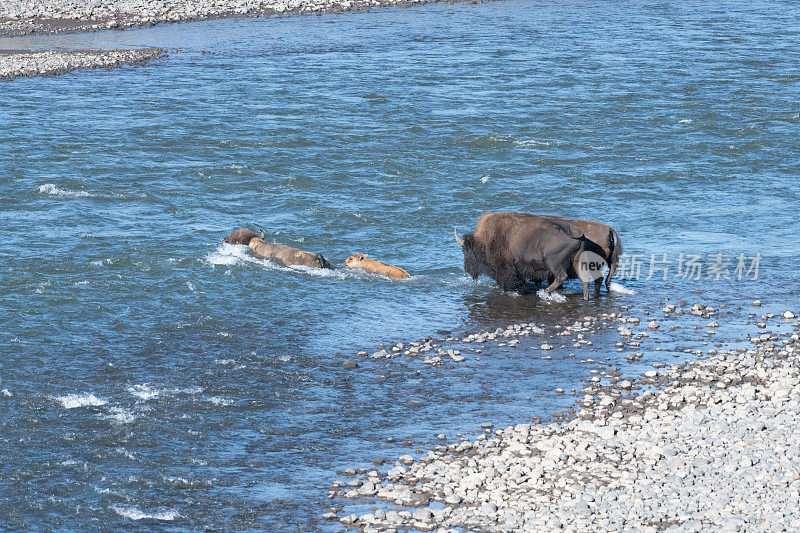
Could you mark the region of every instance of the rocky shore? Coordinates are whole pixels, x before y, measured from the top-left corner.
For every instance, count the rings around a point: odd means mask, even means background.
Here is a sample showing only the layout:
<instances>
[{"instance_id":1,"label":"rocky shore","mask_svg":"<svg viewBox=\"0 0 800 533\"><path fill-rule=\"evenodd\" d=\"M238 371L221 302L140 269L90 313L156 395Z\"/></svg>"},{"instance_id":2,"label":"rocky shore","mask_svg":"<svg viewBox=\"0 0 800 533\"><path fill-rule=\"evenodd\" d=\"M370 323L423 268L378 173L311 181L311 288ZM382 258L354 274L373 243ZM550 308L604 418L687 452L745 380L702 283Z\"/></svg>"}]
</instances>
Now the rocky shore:
<instances>
[{"instance_id":1,"label":"rocky shore","mask_svg":"<svg viewBox=\"0 0 800 533\"><path fill-rule=\"evenodd\" d=\"M0 0L0 36L19 36L31 34L49 34L93 31L148 26L168 22L180 22L231 17L263 17L295 14L336 13L367 10L375 7L411 5L434 2L440 0L274 0L265 2L260 0L193 1L177 0L146 1L142 0L94 0L87 2L76 2L64 0L45 0L38 2L27 0ZM163 49L156 54L155 49L97 51L52 51L43 52L23 51L0 51L0 80L8 80L20 77L59 74L82 68L111 68L123 65L138 64L165 55Z\"/></svg>"},{"instance_id":2,"label":"rocky shore","mask_svg":"<svg viewBox=\"0 0 800 533\"><path fill-rule=\"evenodd\" d=\"M165 49L155 48L139 49L104 51L5 51L0 50L0 80L6 81L20 77L43 76L51 76L61 74L79 69L92 68L113 68L128 65L139 65L151 60L163 57L166 53Z\"/></svg>"},{"instance_id":3,"label":"rocky shore","mask_svg":"<svg viewBox=\"0 0 800 533\"><path fill-rule=\"evenodd\" d=\"M780 531L800 529L800 325L791 311L780 315L764 316L758 326L762 332L748 341L749 347L707 351L697 360L681 364L658 363L638 377L616 377L604 386L596 377L588 380L575 417L568 422L545 424L520 424L434 448L421 457L401 456L386 473L373 469L347 481L336 481L328 495L337 502L370 503L371 513L345 513L341 506L329 508L324 517L364 531L430 530L509 531L706 531ZM692 315L708 320L717 310L699 305L692 308ZM622 337L632 338L631 319L619 318L627 324L617 329ZM766 330L768 318L778 322L773 330ZM664 316L675 312L675 306L666 306Z\"/></svg>"},{"instance_id":4,"label":"rocky shore","mask_svg":"<svg viewBox=\"0 0 800 533\"><path fill-rule=\"evenodd\" d=\"M198 1L172 0L149 1L141 0L94 0L86 2L77 2L62 0L45 0L38 2L27 0L0 0L0 36L16 36L34 33L47 34L147 26L168 22L176 22L233 17L259 17L295 14L326 13L366 10L374 7L395 6L429 3L437 0L232 0L219 1L203 0Z\"/></svg>"}]
</instances>

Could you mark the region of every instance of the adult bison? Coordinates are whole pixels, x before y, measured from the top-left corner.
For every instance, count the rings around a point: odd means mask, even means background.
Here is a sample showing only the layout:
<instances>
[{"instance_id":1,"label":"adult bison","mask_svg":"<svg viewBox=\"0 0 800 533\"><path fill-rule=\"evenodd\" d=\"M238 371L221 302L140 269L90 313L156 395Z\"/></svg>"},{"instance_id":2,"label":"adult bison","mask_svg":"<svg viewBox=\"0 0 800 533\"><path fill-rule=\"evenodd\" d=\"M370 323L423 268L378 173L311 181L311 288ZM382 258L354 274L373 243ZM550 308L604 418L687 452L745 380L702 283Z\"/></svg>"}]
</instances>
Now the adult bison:
<instances>
[{"instance_id":1,"label":"adult bison","mask_svg":"<svg viewBox=\"0 0 800 533\"><path fill-rule=\"evenodd\" d=\"M550 294L564 283L569 277L570 272L579 272L579 262L585 246L585 239L582 231L567 221L553 217L512 212L484 213L478 220L475 231L465 234L462 240L455 231L455 239L462 247L465 271L476 279L481 273L493 277L503 291L518 290L528 280L539 282L550 279L550 283L546 290ZM584 300L588 300L589 292L588 279L581 279Z\"/></svg>"},{"instance_id":2,"label":"adult bison","mask_svg":"<svg viewBox=\"0 0 800 533\"><path fill-rule=\"evenodd\" d=\"M571 219L559 216L547 216L550 218L563 221L581 230L584 235L584 243L585 253L582 259L582 267L583 275L593 279L595 283L595 294L599 293L603 280L601 269L603 265L608 267L608 272L605 278L605 286L609 291L612 279L619 263L619 258L622 252L622 244L619 236L613 228L601 223L577 219ZM596 255L593 260L599 260L602 264L586 265L585 261L592 261L592 254ZM580 277L578 272L569 271L570 278Z\"/></svg>"},{"instance_id":3,"label":"adult bison","mask_svg":"<svg viewBox=\"0 0 800 533\"><path fill-rule=\"evenodd\" d=\"M247 228L240 228L223 238L223 242L230 244L240 244L248 246L257 256L269 259L283 266L304 266L314 268L331 269L330 265L321 254L308 252L284 245L273 243L268 243L263 240L264 234L262 229L260 238Z\"/></svg>"}]
</instances>

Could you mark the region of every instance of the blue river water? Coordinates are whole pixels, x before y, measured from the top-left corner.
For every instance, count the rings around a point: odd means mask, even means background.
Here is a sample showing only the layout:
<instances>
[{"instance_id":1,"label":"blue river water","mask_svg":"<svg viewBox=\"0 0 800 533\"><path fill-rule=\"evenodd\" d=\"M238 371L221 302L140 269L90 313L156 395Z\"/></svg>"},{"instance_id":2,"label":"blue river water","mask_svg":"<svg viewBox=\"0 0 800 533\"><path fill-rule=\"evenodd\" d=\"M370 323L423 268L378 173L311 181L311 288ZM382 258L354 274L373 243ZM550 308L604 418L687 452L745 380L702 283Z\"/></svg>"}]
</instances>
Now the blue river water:
<instances>
[{"instance_id":1,"label":"blue river water","mask_svg":"<svg viewBox=\"0 0 800 533\"><path fill-rule=\"evenodd\" d=\"M418 357L375 361L355 354L385 344L482 331L520 321L554 327L625 308L658 309L666 299L727 306L742 318L756 297L779 310L798 308L800 249L796 213L800 197L800 5L791 2L627 3L507 1L475 4L440 4L337 15L221 20L98 34L0 40L0 47L153 45L168 48L169 57L142 67L80 72L52 78L20 79L0 85L0 528L15 530L232 530L309 531L336 528L320 518L338 470L432 446L441 432L451 441L489 421L499 426L549 414L575 401L552 391L579 389L589 370L557 349L544 361L537 343L431 368ZM554 301L531 294L503 294L485 277L476 283L464 273L452 226L468 232L482 212L509 210L557 214L607 222L619 231L628 259L617 292L582 302L575 281ZM268 239L325 255L335 270L323 273L274 266L220 240L239 226L264 226ZM403 267L413 276L396 282L348 270L343 260L355 251ZM702 348L701 342L675 335L670 348ZM597 343L615 357L613 331ZM704 270L685 272L691 255Z\"/></svg>"}]
</instances>

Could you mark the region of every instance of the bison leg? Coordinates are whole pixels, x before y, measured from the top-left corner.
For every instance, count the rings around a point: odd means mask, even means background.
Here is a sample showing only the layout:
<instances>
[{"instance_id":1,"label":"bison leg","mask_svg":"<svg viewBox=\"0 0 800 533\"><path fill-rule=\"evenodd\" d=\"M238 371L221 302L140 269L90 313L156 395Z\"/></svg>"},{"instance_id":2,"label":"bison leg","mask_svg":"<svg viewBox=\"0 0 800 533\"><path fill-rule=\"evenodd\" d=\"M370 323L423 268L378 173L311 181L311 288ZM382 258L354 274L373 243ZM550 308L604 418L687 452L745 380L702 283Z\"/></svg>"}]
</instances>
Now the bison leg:
<instances>
[{"instance_id":1,"label":"bison leg","mask_svg":"<svg viewBox=\"0 0 800 533\"><path fill-rule=\"evenodd\" d=\"M496 280L502 291L507 292L514 291L520 288L524 283L524 281L520 279L515 268L509 267L497 269L497 275Z\"/></svg>"},{"instance_id":2,"label":"bison leg","mask_svg":"<svg viewBox=\"0 0 800 533\"><path fill-rule=\"evenodd\" d=\"M595 294L596 296L600 294L601 287L603 283L603 279L602 276L601 276L594 280L594 281Z\"/></svg>"},{"instance_id":3,"label":"bison leg","mask_svg":"<svg viewBox=\"0 0 800 533\"><path fill-rule=\"evenodd\" d=\"M605 279L605 285L608 292L610 292L610 287L612 279L616 270L616 264L613 264L609 266L609 271Z\"/></svg>"},{"instance_id":4,"label":"bison leg","mask_svg":"<svg viewBox=\"0 0 800 533\"><path fill-rule=\"evenodd\" d=\"M583 290L583 298L585 301L589 300L589 283L590 282L581 280L581 282ZM599 289L597 289L598 291L599 293Z\"/></svg>"},{"instance_id":5,"label":"bison leg","mask_svg":"<svg viewBox=\"0 0 800 533\"><path fill-rule=\"evenodd\" d=\"M553 280L550 284L545 290L549 294L557 289L568 279L568 275L565 269L562 268L558 271L552 277Z\"/></svg>"}]
</instances>

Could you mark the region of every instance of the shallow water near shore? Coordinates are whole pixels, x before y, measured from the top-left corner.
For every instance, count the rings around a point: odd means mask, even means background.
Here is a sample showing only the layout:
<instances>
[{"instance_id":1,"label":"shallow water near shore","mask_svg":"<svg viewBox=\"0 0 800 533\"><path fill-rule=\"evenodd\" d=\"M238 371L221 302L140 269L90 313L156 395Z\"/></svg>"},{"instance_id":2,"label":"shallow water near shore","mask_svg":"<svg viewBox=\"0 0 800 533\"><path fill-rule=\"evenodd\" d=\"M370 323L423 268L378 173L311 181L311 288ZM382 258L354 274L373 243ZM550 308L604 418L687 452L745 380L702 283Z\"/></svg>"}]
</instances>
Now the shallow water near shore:
<instances>
[{"instance_id":1,"label":"shallow water near shore","mask_svg":"<svg viewBox=\"0 0 800 533\"><path fill-rule=\"evenodd\" d=\"M800 100L798 6L763 3L680 6L510 3L448 4L340 15L212 21L88 35L26 38L25 48L56 42L85 47L158 46L170 49L170 58L142 67L16 81L0 85L0 209L3 219L0 252L0 518L11 529L136 529L326 530L337 526L321 520L327 489L343 467L370 467L375 457L395 457L475 432L484 421L499 427L564 410L576 400L553 389L581 390L595 359L634 374L661 360L670 363L756 332L748 313L797 311L800 249L797 231ZM464 274L451 228L469 231L480 212L507 209L601 220L619 231L627 254L643 260L639 279L617 279L624 290L582 302L576 282L568 283L562 299L543 300L535 291L504 295L485 277L476 283ZM718 333L709 338L704 318L669 317L642 347L642 360L630 363L616 348L618 322L596 328L590 348L557 341L561 326L629 308L643 318L662 307L667 299L720 307ZM487 343L480 355L461 349L466 361L430 367L421 357L373 360L355 354L393 343L461 336L515 323L535 323L545 330L513 347ZM259 225L271 240L323 254L335 268L324 272L276 267L220 240L235 227ZM413 277L397 282L346 269L343 260L355 251L406 268ZM704 256L701 280L675 278L679 254ZM740 253L748 268L760 253L758 280L736 280ZM731 261L719 279L708 270L716 253ZM652 253L674 262L648 279ZM20 40L0 40L0 48L20 48Z\"/></svg>"}]
</instances>

